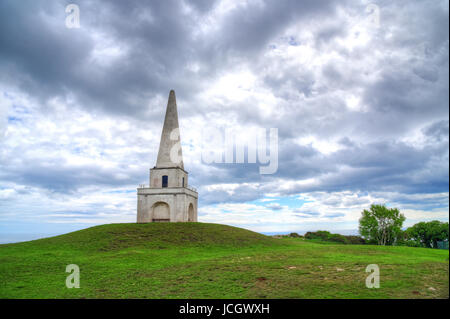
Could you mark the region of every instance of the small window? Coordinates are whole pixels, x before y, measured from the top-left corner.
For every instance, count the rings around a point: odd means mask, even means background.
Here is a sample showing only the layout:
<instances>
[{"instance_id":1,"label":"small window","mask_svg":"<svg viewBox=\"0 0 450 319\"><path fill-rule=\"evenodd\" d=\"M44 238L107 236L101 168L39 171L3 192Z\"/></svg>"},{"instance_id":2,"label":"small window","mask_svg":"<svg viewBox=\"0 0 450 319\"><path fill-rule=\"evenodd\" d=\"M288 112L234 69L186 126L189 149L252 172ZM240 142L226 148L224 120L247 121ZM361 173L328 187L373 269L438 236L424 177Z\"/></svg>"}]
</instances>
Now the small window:
<instances>
[{"instance_id":1,"label":"small window","mask_svg":"<svg viewBox=\"0 0 450 319\"><path fill-rule=\"evenodd\" d=\"M162 176L162 187L165 188L163 187L168 187L168 177L169 176L166 175Z\"/></svg>"},{"instance_id":2,"label":"small window","mask_svg":"<svg viewBox=\"0 0 450 319\"><path fill-rule=\"evenodd\" d=\"M182 187L185 187L185 179L183 176L182 181Z\"/></svg>"}]
</instances>

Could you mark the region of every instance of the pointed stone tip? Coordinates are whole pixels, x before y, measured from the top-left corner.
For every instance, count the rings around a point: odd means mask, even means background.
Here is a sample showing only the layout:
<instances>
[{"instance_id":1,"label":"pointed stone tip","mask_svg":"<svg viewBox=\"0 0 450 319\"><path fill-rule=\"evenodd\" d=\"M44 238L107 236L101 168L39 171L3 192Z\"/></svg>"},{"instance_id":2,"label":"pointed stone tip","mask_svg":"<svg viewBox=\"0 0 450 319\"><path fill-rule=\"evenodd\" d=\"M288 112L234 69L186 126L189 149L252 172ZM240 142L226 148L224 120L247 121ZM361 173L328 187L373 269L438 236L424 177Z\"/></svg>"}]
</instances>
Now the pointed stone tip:
<instances>
[{"instance_id":1,"label":"pointed stone tip","mask_svg":"<svg viewBox=\"0 0 450 319\"><path fill-rule=\"evenodd\" d=\"M171 157L172 156L171 151L175 144L180 143L179 130L177 107L176 103L175 92L174 90L170 90L169 98L168 100L161 137L160 146L157 159L156 168L166 168L179 167L184 168L182 159L181 157L181 162L174 162ZM180 144L179 154L182 155L181 146Z\"/></svg>"},{"instance_id":2,"label":"pointed stone tip","mask_svg":"<svg viewBox=\"0 0 450 319\"><path fill-rule=\"evenodd\" d=\"M172 88L172 90L170 90L169 97L169 102L174 102L176 98L175 97L175 92Z\"/></svg>"}]
</instances>

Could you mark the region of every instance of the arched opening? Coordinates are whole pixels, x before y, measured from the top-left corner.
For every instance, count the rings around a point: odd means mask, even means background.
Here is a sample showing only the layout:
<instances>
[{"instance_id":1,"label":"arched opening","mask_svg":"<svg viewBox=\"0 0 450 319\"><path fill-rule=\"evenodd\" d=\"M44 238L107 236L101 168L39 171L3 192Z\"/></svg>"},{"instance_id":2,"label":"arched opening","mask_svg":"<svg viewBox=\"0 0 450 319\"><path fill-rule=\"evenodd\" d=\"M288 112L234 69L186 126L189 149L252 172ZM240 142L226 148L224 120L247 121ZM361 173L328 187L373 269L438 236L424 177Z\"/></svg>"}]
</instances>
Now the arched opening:
<instances>
[{"instance_id":1,"label":"arched opening","mask_svg":"<svg viewBox=\"0 0 450 319\"><path fill-rule=\"evenodd\" d=\"M153 214L152 215L152 221L155 222L169 222L170 220L170 213L169 206L167 203L163 202L158 202L153 205L152 210Z\"/></svg>"},{"instance_id":2,"label":"arched opening","mask_svg":"<svg viewBox=\"0 0 450 319\"><path fill-rule=\"evenodd\" d=\"M194 208L192 203L189 204L188 213L188 221L190 222L194 222L195 220L194 212Z\"/></svg>"}]
</instances>

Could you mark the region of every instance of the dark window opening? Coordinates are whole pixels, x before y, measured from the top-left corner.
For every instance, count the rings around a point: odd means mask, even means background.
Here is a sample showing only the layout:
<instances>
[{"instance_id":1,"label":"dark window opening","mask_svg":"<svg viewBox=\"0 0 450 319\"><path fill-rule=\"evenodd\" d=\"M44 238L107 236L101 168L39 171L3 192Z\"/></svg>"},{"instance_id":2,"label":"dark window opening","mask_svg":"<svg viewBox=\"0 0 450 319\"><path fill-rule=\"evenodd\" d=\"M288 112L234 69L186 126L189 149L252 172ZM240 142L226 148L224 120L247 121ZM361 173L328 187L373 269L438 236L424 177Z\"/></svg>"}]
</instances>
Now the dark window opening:
<instances>
[{"instance_id":1,"label":"dark window opening","mask_svg":"<svg viewBox=\"0 0 450 319\"><path fill-rule=\"evenodd\" d=\"M182 181L182 187L185 187L185 179L183 176Z\"/></svg>"},{"instance_id":2,"label":"dark window opening","mask_svg":"<svg viewBox=\"0 0 450 319\"><path fill-rule=\"evenodd\" d=\"M162 176L162 187L168 187L168 176L164 175L166 176Z\"/></svg>"}]
</instances>

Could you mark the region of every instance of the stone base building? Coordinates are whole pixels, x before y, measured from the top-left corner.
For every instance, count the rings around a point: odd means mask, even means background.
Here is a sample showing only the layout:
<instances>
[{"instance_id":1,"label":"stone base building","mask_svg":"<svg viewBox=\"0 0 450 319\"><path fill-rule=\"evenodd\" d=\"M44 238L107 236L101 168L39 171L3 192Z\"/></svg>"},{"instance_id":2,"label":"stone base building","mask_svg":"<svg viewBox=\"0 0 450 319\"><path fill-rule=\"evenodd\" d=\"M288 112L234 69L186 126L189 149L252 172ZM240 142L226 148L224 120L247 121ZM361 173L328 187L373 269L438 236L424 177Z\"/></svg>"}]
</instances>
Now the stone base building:
<instances>
[{"instance_id":1,"label":"stone base building","mask_svg":"<svg viewBox=\"0 0 450 319\"><path fill-rule=\"evenodd\" d=\"M184 169L179 130L177 109L175 93L172 89L169 96L156 166L150 169L150 178L148 186L142 185L137 189L138 202L137 203L137 223L160 222L197 222L197 212L198 192L193 188L188 186L188 174Z\"/></svg>"}]
</instances>

